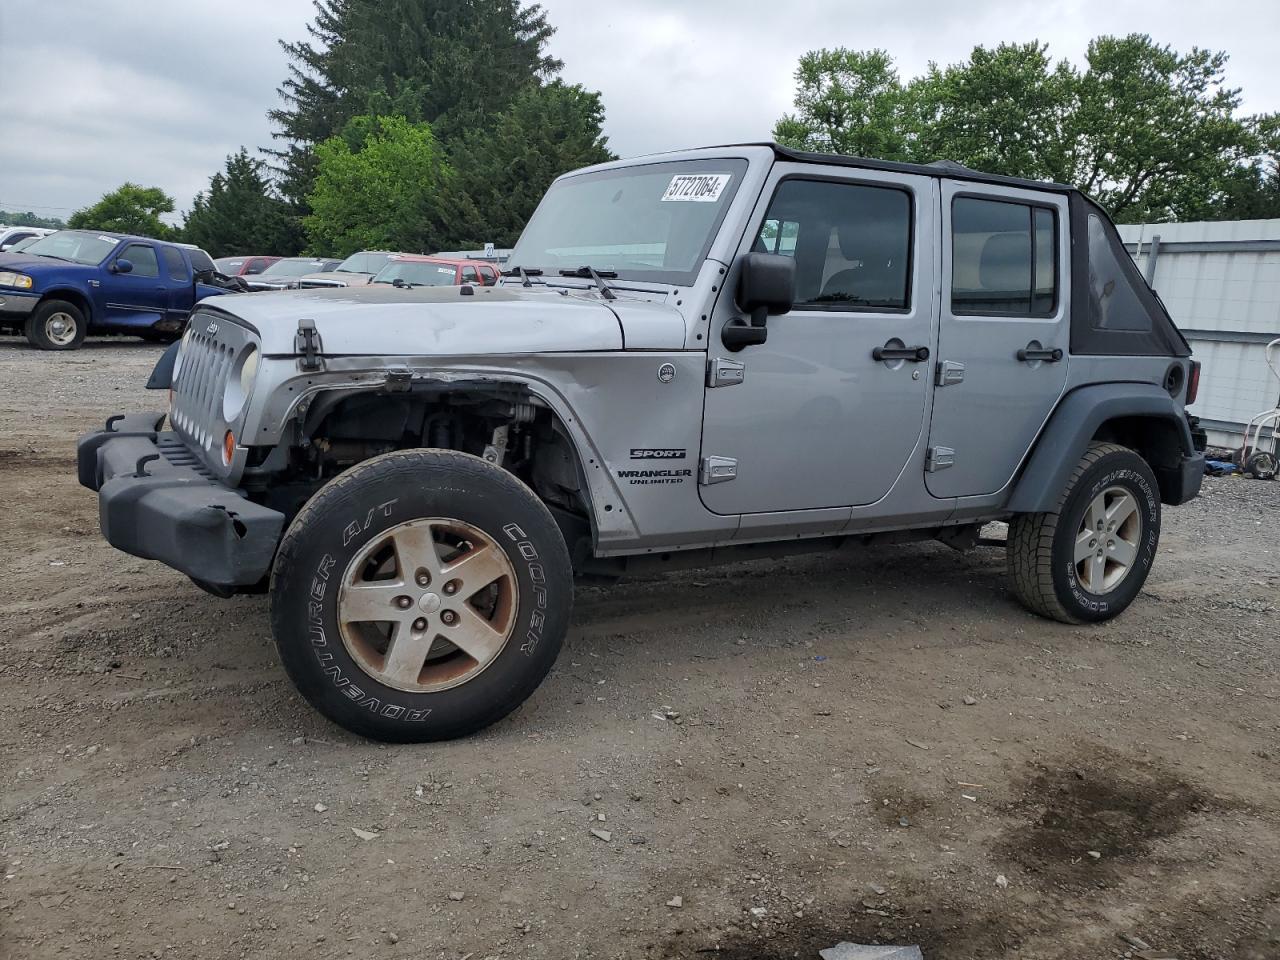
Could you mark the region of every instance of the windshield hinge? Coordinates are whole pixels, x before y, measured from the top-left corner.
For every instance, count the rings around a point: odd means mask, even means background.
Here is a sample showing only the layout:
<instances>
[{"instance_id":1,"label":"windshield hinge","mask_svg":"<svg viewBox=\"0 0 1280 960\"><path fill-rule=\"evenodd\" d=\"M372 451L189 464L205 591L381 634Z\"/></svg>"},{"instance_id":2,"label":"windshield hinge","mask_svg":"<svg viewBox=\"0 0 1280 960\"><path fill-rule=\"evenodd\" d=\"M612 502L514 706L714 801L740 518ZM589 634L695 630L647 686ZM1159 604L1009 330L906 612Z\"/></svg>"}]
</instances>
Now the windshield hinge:
<instances>
[{"instance_id":1,"label":"windshield hinge","mask_svg":"<svg viewBox=\"0 0 1280 960\"><path fill-rule=\"evenodd\" d=\"M323 369L323 362L320 356L322 346L319 334L314 321L310 319L300 319L295 337L295 351L300 354L298 362L299 369L305 372L313 372Z\"/></svg>"}]
</instances>

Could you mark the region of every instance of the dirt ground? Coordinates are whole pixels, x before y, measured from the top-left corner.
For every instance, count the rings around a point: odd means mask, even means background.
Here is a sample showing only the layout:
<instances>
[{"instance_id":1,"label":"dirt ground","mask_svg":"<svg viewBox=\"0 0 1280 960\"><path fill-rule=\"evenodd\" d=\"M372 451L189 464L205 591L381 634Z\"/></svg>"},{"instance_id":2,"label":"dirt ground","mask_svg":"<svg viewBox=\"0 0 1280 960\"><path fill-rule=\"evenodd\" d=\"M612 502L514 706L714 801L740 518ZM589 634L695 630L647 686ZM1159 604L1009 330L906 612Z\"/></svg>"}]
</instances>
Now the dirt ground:
<instances>
[{"instance_id":1,"label":"dirt ground","mask_svg":"<svg viewBox=\"0 0 1280 960\"><path fill-rule=\"evenodd\" d=\"M1176 957L1180 960L1276 960L1280 948L1280 483L1210 479L1200 500L1167 513L1159 560L1145 591L1126 615L1101 627L1070 628L1026 614L1006 591L1002 550L959 554L937 544L746 565L581 590L568 644L547 683L511 718L466 742L392 748L355 739L316 716L287 684L270 639L265 598L214 599L168 568L114 552L99 537L95 496L75 484L74 440L110 413L158 407L141 386L160 348L126 341L92 342L75 354L37 353L11 337L0 341L0 682L1 956L5 958L266 957L473 958L809 958L838 941L920 944L926 959Z\"/></svg>"}]
</instances>

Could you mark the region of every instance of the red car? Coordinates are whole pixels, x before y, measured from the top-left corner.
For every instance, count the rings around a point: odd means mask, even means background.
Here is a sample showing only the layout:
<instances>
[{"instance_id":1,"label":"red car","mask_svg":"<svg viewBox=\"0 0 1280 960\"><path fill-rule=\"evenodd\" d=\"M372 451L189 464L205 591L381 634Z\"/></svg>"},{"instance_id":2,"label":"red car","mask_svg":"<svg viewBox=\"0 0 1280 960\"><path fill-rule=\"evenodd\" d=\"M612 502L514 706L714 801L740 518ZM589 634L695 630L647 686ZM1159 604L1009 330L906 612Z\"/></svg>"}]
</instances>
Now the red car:
<instances>
[{"instance_id":1,"label":"red car","mask_svg":"<svg viewBox=\"0 0 1280 960\"><path fill-rule=\"evenodd\" d=\"M399 254L391 257L386 265L372 279L371 284L387 284L397 286L437 286L460 285L470 283L487 286L495 285L500 277L497 266L489 262L418 255Z\"/></svg>"},{"instance_id":2,"label":"red car","mask_svg":"<svg viewBox=\"0 0 1280 960\"><path fill-rule=\"evenodd\" d=\"M218 258L214 262L219 272L228 276L244 276L260 274L281 258L276 256L235 256Z\"/></svg>"}]
</instances>

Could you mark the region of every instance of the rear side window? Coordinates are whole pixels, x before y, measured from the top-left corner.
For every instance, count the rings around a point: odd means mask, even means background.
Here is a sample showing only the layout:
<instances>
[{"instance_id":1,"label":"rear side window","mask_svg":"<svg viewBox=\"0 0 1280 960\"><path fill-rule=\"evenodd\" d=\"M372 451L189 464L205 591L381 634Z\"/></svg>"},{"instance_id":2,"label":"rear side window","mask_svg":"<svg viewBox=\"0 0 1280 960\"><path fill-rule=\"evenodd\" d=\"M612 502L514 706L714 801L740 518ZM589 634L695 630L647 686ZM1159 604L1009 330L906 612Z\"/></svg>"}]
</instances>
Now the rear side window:
<instances>
[{"instance_id":1,"label":"rear side window","mask_svg":"<svg viewBox=\"0 0 1280 960\"><path fill-rule=\"evenodd\" d=\"M910 194L898 188L835 182L792 179L782 181L773 197L753 249L793 257L796 262L797 293L795 306L801 308L852 311L905 310L909 305L909 285L912 206Z\"/></svg>"},{"instance_id":2,"label":"rear side window","mask_svg":"<svg viewBox=\"0 0 1280 960\"><path fill-rule=\"evenodd\" d=\"M180 253L175 248L165 247L161 251L168 277L175 281L185 281L187 277L186 266Z\"/></svg>"},{"instance_id":3,"label":"rear side window","mask_svg":"<svg viewBox=\"0 0 1280 960\"><path fill-rule=\"evenodd\" d=\"M1116 258L1106 225L1098 215L1091 214L1088 221L1089 269L1089 311L1091 327L1102 330L1149 331L1152 326L1150 313L1145 309Z\"/></svg>"},{"instance_id":4,"label":"rear side window","mask_svg":"<svg viewBox=\"0 0 1280 960\"><path fill-rule=\"evenodd\" d=\"M1056 212L1052 209L1013 202L961 197L952 202L952 312L961 315L1037 317L1052 315L1057 303L1057 245Z\"/></svg>"},{"instance_id":5,"label":"rear side window","mask_svg":"<svg viewBox=\"0 0 1280 960\"><path fill-rule=\"evenodd\" d=\"M118 255L117 259L126 259L132 264L132 275L150 278L159 278L159 266L155 251L151 246L140 244L130 244Z\"/></svg>"},{"instance_id":6,"label":"rear side window","mask_svg":"<svg viewBox=\"0 0 1280 960\"><path fill-rule=\"evenodd\" d=\"M476 269L474 267L466 266L462 272L462 282L467 283L477 283L479 280Z\"/></svg>"}]
</instances>

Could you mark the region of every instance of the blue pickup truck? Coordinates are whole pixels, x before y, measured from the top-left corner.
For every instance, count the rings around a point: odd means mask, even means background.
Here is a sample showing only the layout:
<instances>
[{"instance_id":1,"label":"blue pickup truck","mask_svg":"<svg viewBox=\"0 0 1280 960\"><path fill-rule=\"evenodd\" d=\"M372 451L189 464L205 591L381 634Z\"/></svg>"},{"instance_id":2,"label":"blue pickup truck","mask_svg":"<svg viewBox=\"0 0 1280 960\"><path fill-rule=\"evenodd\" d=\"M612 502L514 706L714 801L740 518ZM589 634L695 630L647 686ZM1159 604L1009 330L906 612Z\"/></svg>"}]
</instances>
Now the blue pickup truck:
<instances>
[{"instance_id":1,"label":"blue pickup truck","mask_svg":"<svg viewBox=\"0 0 1280 960\"><path fill-rule=\"evenodd\" d=\"M147 238L94 231L63 230L40 239L17 254L0 254L0 327L22 331L33 346L49 350L78 349L88 332L129 334L162 341L179 336L195 303L205 297L224 293L228 290L202 282L202 262L193 260L193 253L207 260L198 250Z\"/></svg>"}]
</instances>

